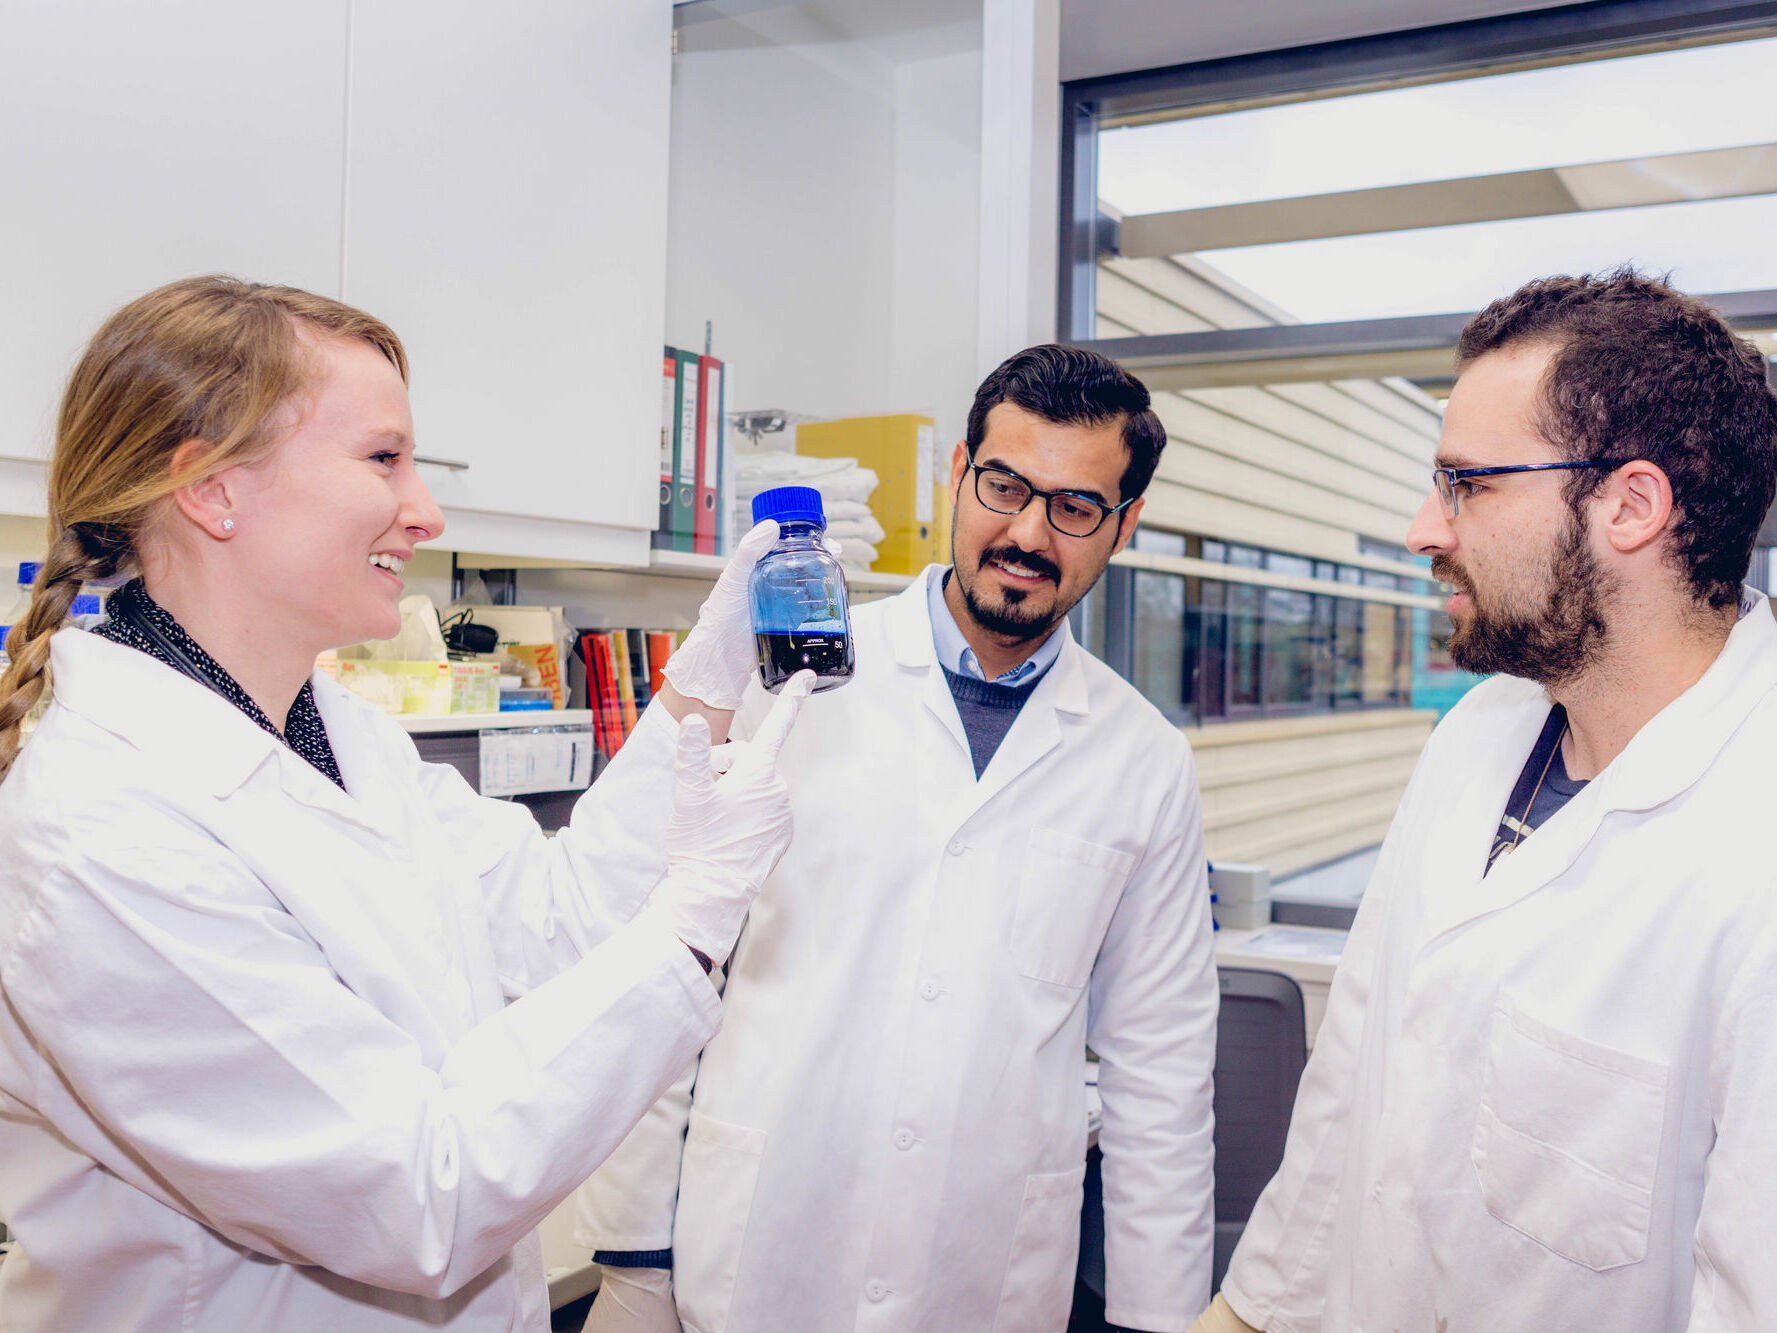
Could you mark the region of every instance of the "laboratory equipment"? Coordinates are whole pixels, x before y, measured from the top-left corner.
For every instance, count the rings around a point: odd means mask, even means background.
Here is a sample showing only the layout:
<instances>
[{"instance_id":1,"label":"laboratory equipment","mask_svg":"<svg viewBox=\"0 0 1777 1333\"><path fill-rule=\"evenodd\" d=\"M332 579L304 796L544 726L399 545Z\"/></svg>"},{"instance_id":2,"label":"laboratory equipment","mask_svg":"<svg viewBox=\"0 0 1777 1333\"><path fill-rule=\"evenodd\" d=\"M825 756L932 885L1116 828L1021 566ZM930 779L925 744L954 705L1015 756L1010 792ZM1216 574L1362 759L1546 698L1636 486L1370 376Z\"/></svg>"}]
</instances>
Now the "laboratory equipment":
<instances>
[{"instance_id":1,"label":"laboratory equipment","mask_svg":"<svg viewBox=\"0 0 1777 1333\"><path fill-rule=\"evenodd\" d=\"M761 492L753 500L754 522L773 519L779 523L779 541L756 563L748 587L762 682L768 691L776 692L796 671L814 670L816 692L841 686L852 678L854 667L845 578L839 563L823 544L825 518L819 491L811 487L785 486Z\"/></svg>"}]
</instances>

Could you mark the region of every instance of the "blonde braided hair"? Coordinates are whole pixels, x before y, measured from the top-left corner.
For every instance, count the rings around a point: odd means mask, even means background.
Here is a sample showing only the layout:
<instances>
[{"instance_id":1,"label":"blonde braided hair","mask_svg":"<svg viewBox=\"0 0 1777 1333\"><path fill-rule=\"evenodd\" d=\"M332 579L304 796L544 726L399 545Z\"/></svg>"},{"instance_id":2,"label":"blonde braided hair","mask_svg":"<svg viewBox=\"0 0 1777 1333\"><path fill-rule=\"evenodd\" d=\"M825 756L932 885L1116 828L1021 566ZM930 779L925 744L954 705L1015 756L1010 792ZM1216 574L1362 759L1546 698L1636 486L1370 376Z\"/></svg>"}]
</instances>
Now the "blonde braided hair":
<instances>
[{"instance_id":1,"label":"blonde braided hair","mask_svg":"<svg viewBox=\"0 0 1777 1333\"><path fill-rule=\"evenodd\" d=\"M264 456L275 441L273 418L280 405L305 387L305 365L296 335L299 323L333 336L368 341L407 378L407 360L401 342L388 326L351 306L298 289L214 275L181 280L149 292L121 308L99 329L77 364L61 401L49 471L49 549L34 587L32 607L7 636L10 665L0 680L0 780L11 768L22 744L21 723L45 690L50 638L62 626L82 583L139 571L139 549L146 523L162 501L179 487ZM173 458L178 446L194 440L208 445L194 464L174 473Z\"/></svg>"}]
</instances>

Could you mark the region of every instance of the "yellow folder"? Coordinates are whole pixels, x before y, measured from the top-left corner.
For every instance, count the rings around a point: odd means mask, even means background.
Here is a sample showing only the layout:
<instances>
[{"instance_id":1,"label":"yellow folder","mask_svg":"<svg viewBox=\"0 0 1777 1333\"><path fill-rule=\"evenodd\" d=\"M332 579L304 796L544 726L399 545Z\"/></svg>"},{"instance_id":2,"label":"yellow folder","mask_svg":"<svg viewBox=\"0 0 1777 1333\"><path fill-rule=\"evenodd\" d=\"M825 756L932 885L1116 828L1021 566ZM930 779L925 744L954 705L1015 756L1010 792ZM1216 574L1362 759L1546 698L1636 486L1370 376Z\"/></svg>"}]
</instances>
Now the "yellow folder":
<instances>
[{"instance_id":1,"label":"yellow folder","mask_svg":"<svg viewBox=\"0 0 1777 1333\"><path fill-rule=\"evenodd\" d=\"M936 439L932 418L918 413L845 418L797 426L796 452L817 457L851 457L877 474L879 482L868 503L886 533L872 571L914 574L932 562L945 563L950 559L951 496L948 488L949 450Z\"/></svg>"}]
</instances>

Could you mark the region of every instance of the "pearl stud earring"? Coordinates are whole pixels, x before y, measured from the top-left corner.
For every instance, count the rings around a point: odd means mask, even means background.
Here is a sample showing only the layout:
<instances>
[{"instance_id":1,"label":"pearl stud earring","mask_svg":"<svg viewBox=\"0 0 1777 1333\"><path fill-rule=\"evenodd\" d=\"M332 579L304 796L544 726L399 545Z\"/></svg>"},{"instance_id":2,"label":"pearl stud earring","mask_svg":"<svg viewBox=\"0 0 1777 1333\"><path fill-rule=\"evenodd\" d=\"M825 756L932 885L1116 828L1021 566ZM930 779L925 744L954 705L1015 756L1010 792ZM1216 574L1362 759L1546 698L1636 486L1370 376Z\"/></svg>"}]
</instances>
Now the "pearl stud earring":
<instances>
[{"instance_id":1,"label":"pearl stud earring","mask_svg":"<svg viewBox=\"0 0 1777 1333\"><path fill-rule=\"evenodd\" d=\"M230 519L224 519L221 524L222 530L226 533L232 533L235 529L236 525L234 520Z\"/></svg>"}]
</instances>

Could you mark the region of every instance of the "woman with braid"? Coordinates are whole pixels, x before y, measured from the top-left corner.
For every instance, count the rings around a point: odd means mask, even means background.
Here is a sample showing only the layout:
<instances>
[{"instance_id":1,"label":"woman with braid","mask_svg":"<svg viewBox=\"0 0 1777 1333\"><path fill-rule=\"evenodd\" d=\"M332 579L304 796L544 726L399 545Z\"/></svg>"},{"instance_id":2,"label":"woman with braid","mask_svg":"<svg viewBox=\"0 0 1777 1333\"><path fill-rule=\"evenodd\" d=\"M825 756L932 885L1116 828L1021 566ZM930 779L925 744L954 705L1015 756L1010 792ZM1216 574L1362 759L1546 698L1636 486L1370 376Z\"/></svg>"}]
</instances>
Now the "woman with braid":
<instances>
[{"instance_id":1,"label":"woman with braid","mask_svg":"<svg viewBox=\"0 0 1777 1333\"><path fill-rule=\"evenodd\" d=\"M716 780L701 693L670 688L559 837L545 839L525 808L478 797L451 768L423 763L397 724L312 671L319 651L396 632L402 565L443 521L415 468L405 352L392 330L360 311L303 291L212 277L180 281L136 299L106 322L76 366L60 407L49 480L50 548L0 690L0 1207L18 1245L0 1268L0 1330L546 1330L550 1316L535 1226L618 1143L715 1030L720 1000L706 973L732 946L748 903L789 838L788 803L774 764L807 682L788 688L773 727ZM752 658L731 611L753 557L776 533L751 533L679 656L676 680L723 682ZM81 583L129 575L92 632L62 626ZM47 688L54 700L22 749L20 721Z\"/></svg>"}]
</instances>

